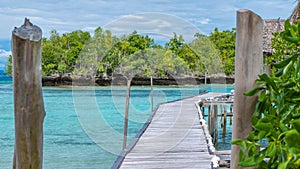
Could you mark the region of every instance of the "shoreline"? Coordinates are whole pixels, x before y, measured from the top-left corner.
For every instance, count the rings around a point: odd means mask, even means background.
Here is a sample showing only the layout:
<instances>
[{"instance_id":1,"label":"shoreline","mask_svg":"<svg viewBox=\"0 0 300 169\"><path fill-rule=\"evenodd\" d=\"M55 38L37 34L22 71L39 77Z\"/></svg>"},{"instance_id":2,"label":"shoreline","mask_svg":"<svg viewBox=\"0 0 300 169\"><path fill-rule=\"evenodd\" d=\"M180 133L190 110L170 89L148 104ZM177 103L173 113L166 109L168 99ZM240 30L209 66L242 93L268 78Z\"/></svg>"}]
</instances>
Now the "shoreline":
<instances>
[{"instance_id":1,"label":"shoreline","mask_svg":"<svg viewBox=\"0 0 300 169\"><path fill-rule=\"evenodd\" d=\"M127 84L126 79L126 78L122 76L110 77L106 78L98 77L93 78L91 77L85 77L73 78L70 76L44 76L46 77L42 77L42 86L73 86L71 85L80 86L112 86L110 85L119 86L123 86ZM177 78L171 77L167 77L169 78L153 78L153 85L159 86L182 85L198 85L206 83L203 81L205 81L204 77L181 77ZM221 76L210 76L212 77L207 77L207 84L215 83L222 84L232 84L234 83L234 79L233 77L225 76L227 77ZM131 85L134 86L150 86L150 77L134 77L132 80Z\"/></svg>"}]
</instances>

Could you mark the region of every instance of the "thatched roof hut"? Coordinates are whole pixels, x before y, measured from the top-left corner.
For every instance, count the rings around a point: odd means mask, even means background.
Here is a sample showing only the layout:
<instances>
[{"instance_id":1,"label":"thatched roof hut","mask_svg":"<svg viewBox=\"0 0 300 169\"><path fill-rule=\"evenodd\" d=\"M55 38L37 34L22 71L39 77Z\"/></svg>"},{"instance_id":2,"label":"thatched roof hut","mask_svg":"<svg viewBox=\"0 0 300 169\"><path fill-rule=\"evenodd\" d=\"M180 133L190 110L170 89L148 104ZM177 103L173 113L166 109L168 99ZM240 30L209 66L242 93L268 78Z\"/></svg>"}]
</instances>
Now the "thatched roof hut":
<instances>
[{"instance_id":1,"label":"thatched roof hut","mask_svg":"<svg viewBox=\"0 0 300 169\"><path fill-rule=\"evenodd\" d=\"M275 19L272 19L268 20L264 20L264 27L263 44L263 51L266 55L270 55L274 53L274 48L273 50L271 44L271 40L274 36L273 35L274 32L281 32L284 28L284 24L285 20Z\"/></svg>"},{"instance_id":2,"label":"thatched roof hut","mask_svg":"<svg viewBox=\"0 0 300 169\"><path fill-rule=\"evenodd\" d=\"M273 35L274 32L281 32L284 28L284 24L285 20L277 19L270 19L268 20L264 20L264 26L263 45L263 50L264 54L269 55L273 54L274 52L274 48L273 50L271 44L271 40L274 36ZM292 23L297 23L300 18L300 0L296 0L298 1L297 4L289 18L288 18L291 22Z\"/></svg>"},{"instance_id":3,"label":"thatched roof hut","mask_svg":"<svg viewBox=\"0 0 300 169\"><path fill-rule=\"evenodd\" d=\"M298 2L292 13L288 19L293 23L297 23L300 18L300 1L298 0Z\"/></svg>"}]
</instances>

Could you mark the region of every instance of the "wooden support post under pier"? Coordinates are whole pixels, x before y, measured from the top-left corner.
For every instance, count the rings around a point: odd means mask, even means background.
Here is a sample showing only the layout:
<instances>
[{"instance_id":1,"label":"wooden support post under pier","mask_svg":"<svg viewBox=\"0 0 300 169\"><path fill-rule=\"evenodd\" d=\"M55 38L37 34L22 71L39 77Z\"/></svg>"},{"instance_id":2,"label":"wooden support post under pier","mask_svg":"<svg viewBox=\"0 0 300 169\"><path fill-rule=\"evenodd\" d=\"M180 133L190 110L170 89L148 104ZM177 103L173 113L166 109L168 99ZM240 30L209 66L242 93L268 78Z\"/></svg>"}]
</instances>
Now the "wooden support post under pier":
<instances>
[{"instance_id":1,"label":"wooden support post under pier","mask_svg":"<svg viewBox=\"0 0 300 169\"><path fill-rule=\"evenodd\" d=\"M221 105L225 108L223 109L224 111L224 118L223 125L222 138L225 139L226 132L227 122L227 116L226 105Z\"/></svg>"}]
</instances>

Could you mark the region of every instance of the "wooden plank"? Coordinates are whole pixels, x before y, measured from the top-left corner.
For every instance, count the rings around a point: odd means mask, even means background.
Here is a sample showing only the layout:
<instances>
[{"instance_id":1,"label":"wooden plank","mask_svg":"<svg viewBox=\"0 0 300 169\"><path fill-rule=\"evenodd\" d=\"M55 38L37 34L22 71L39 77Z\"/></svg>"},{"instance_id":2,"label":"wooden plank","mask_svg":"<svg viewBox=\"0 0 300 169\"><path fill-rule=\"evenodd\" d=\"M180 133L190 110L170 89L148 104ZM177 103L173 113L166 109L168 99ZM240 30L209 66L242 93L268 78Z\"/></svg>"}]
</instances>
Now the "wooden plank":
<instances>
[{"instance_id":1,"label":"wooden plank","mask_svg":"<svg viewBox=\"0 0 300 169\"><path fill-rule=\"evenodd\" d=\"M204 98L209 98L220 95L220 93L207 93L207 94L196 96L181 100L160 105L156 110L153 116L147 125L140 133L142 133L134 144L134 146L127 152L123 152L123 156L126 156L121 160L116 161L121 163L120 165L114 164L113 168L132 169L137 168L141 169L154 168L200 168L206 169L211 168L211 161L212 155L209 154L205 136L201 125L197 109L195 103Z\"/></svg>"}]
</instances>

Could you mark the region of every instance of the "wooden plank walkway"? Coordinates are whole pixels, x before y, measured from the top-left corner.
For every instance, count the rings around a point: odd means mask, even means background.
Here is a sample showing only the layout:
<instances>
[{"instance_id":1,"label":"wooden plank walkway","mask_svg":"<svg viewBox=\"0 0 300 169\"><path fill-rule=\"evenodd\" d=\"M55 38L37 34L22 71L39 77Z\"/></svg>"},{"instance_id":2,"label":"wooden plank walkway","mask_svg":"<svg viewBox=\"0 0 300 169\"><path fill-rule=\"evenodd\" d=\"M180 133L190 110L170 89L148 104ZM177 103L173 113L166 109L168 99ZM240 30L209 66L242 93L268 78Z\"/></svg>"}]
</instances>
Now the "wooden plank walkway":
<instances>
[{"instance_id":1,"label":"wooden plank walkway","mask_svg":"<svg viewBox=\"0 0 300 169\"><path fill-rule=\"evenodd\" d=\"M151 121L148 126L144 129L143 133L134 146L125 156L120 167L122 169L148 169L153 168L158 169L163 168L165 169L170 168L175 169L182 168L186 169L191 168L211 169L211 160L213 156L209 154L206 140L200 121L197 108L194 104L202 98L208 98L221 94L211 93L207 93L207 94L195 96L190 98L185 99L163 104L160 105L153 116Z\"/></svg>"}]
</instances>

